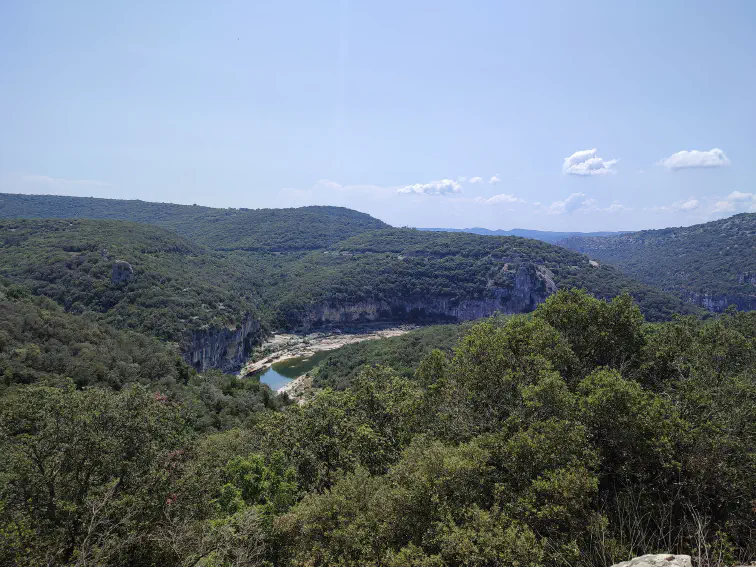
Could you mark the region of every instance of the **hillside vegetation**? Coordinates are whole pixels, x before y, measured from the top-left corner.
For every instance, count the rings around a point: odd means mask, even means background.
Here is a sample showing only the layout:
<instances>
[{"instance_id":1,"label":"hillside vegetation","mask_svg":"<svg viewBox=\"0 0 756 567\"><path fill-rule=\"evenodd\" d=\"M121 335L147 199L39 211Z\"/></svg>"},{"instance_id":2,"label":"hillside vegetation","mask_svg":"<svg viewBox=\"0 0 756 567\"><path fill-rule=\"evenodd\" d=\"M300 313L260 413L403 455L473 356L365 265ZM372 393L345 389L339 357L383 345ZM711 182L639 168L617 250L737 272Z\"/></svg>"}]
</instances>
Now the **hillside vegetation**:
<instances>
[{"instance_id":1,"label":"hillside vegetation","mask_svg":"<svg viewBox=\"0 0 756 567\"><path fill-rule=\"evenodd\" d=\"M740 214L728 218L694 226L635 232L604 238L572 237L560 242L564 246L616 266L626 273L640 280L664 289L673 291L697 303L702 300L690 294L707 294L713 296L731 296L730 300L713 307L719 310L731 303L743 302L743 307L750 309L756 308L756 214Z\"/></svg>"},{"instance_id":2,"label":"hillside vegetation","mask_svg":"<svg viewBox=\"0 0 756 567\"><path fill-rule=\"evenodd\" d=\"M235 325L258 303L241 274L222 254L210 251L167 230L147 225L116 221L75 220L22 220L0 221L0 273L27 286L35 293L50 297L75 314L90 311L105 314L105 319L116 326L145 332L166 340L181 342L187 330Z\"/></svg>"},{"instance_id":3,"label":"hillside vegetation","mask_svg":"<svg viewBox=\"0 0 756 567\"><path fill-rule=\"evenodd\" d=\"M281 407L281 400L256 379L240 381L234 376L225 376L217 372L200 375L186 364L175 347L137 332L118 330L92 317L67 313L56 303L48 298L35 296L26 288L0 280L0 397L20 386L36 384L65 389L69 387L102 389L117 391L140 385L148 392L158 392L164 401L182 404L182 418L196 430L211 431L239 425L261 410Z\"/></svg>"},{"instance_id":4,"label":"hillside vegetation","mask_svg":"<svg viewBox=\"0 0 756 567\"><path fill-rule=\"evenodd\" d=\"M283 251L323 249L342 239L364 231L388 227L385 223L366 214L340 207L316 206L286 209L227 209L127 200L41 195L0 194L0 218L13 219L23 218L40 219L49 218L122 220L154 225L169 229L211 249L226 250Z\"/></svg>"},{"instance_id":5,"label":"hillside vegetation","mask_svg":"<svg viewBox=\"0 0 756 567\"><path fill-rule=\"evenodd\" d=\"M501 312L529 311L548 294L547 286L584 288L599 298L610 298L626 291L636 299L649 320L667 319L675 313L694 312L678 299L629 278L611 267L591 264L585 256L535 240L386 228L362 233L315 251L290 251L284 255L273 251L215 250L160 227L123 221L78 219L0 220L0 274L58 302L70 313L95 313L107 324L152 335L187 347L201 333L209 337L216 330L249 328L252 335L237 338L239 345L219 344L217 348L248 349L250 341L272 330L342 322L317 313L347 311L345 320L359 322L370 316L385 321L456 321L456 306L472 303L467 318Z\"/></svg>"},{"instance_id":6,"label":"hillside vegetation","mask_svg":"<svg viewBox=\"0 0 756 567\"><path fill-rule=\"evenodd\" d=\"M432 274L433 281L452 293L458 288L464 289L464 293L482 297L494 287L512 286L518 267L523 266L530 270L545 269L559 288L575 287L585 289L599 298L609 298L625 293L630 293L650 320L660 320L671 317L675 313L694 313L695 309L685 305L676 298L629 278L610 266L590 262L586 256L541 241L516 237L489 237L463 233L441 233L404 229L387 229L361 234L336 244L331 249L338 253L350 255L360 264L359 273L371 274L371 266L391 267L387 269L374 268L381 283L378 289L390 288L391 284L409 279L408 288L425 274ZM434 293L434 289L422 286L417 288L419 294ZM440 274L449 274L448 278L439 277Z\"/></svg>"},{"instance_id":7,"label":"hillside vegetation","mask_svg":"<svg viewBox=\"0 0 756 567\"><path fill-rule=\"evenodd\" d=\"M342 389L351 385L359 374L366 368L381 366L389 366L402 377L411 378L422 360L434 350L438 349L448 354L452 352L462 336L469 331L473 323L434 325L414 330L399 336L348 344L328 354L316 367L313 371L314 378L313 385L320 388L327 387ZM500 321L504 318L492 318L491 321Z\"/></svg>"},{"instance_id":8,"label":"hillside vegetation","mask_svg":"<svg viewBox=\"0 0 756 567\"><path fill-rule=\"evenodd\" d=\"M577 291L555 293L532 314L469 326L452 352L436 350L426 355L409 378L386 366L367 368L344 391L325 390L306 405L256 411L239 426L220 432L200 432L185 420L186 403L150 392L142 386L83 389L43 383L13 384L0 395L0 565L201 566L456 566L601 567L647 552L697 553L708 567L744 562L756 554L754 532L756 485L756 313L732 313L705 322L691 318L649 325L627 295L606 303Z\"/></svg>"},{"instance_id":9,"label":"hillside vegetation","mask_svg":"<svg viewBox=\"0 0 756 567\"><path fill-rule=\"evenodd\" d=\"M447 232L462 232L490 236L514 236L535 239L550 243L558 243L567 238L575 236L598 237L620 234L620 232L609 232L605 231L591 232L570 232L548 231L516 228L509 230L498 229L494 230L477 227L460 229L442 228L418 228L418 230L426 231Z\"/></svg>"}]
</instances>

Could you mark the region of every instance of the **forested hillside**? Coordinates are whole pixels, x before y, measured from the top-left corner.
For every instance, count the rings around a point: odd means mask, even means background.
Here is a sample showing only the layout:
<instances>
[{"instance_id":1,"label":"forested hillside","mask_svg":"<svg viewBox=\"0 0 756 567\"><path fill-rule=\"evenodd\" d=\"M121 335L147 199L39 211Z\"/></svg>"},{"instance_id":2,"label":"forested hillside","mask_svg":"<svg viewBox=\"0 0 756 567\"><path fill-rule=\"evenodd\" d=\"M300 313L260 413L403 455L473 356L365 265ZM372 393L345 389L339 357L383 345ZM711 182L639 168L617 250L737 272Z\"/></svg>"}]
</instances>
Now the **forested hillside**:
<instances>
[{"instance_id":1,"label":"forested hillside","mask_svg":"<svg viewBox=\"0 0 756 567\"><path fill-rule=\"evenodd\" d=\"M606 238L572 237L560 242L564 246L616 266L627 274L647 283L676 293L688 301L716 311L723 311L730 303L747 310L756 309L756 214L740 214L728 218L694 226L634 232Z\"/></svg>"},{"instance_id":2,"label":"forested hillside","mask_svg":"<svg viewBox=\"0 0 756 567\"><path fill-rule=\"evenodd\" d=\"M699 567L721 567L756 556L754 529L756 493L756 314L738 312L703 322L693 317L649 325L627 295L606 303L576 291L551 295L534 313L466 327L454 350L430 351L411 375L384 366L365 369L343 392L325 390L304 406L258 409L215 432L206 432L185 419L188 403L141 387L79 389L43 382L9 385L0 399L0 565L201 566L449 566L603 567L648 552L685 553L702 557ZM31 310L46 307L10 288L4 293L11 303L26 302Z\"/></svg>"},{"instance_id":3,"label":"forested hillside","mask_svg":"<svg viewBox=\"0 0 756 567\"><path fill-rule=\"evenodd\" d=\"M613 267L590 261L587 257L541 241L516 237L488 237L463 233L439 233L405 229L387 229L379 231L368 232L343 241L332 247L336 254L347 255L361 263L359 273L370 273L370 265L391 266L391 270L380 270L381 290L397 281L406 282L411 286L425 274L433 274L434 283L442 283L448 291L463 286L465 293L486 296L496 287L511 288L517 286L520 270L541 275L543 280L551 280L559 288L577 287L585 289L597 297L610 298L626 292L631 294L649 319L659 320L671 317L675 313L692 313L696 311L675 298L625 276ZM434 293L433 288L419 287L419 292L423 294ZM447 280L436 278L436 274L450 274Z\"/></svg>"},{"instance_id":4,"label":"forested hillside","mask_svg":"<svg viewBox=\"0 0 756 567\"><path fill-rule=\"evenodd\" d=\"M180 344L183 355L199 371L215 368L231 371L239 368L255 342L274 329L299 329L379 321L452 322L480 318L497 312L516 313L531 311L558 288L580 287L603 299L630 292L650 320L666 320L674 314L696 311L676 298L639 283L608 266L591 263L586 256L535 240L386 228L360 233L321 250L288 252L214 249L160 227L123 221L74 219L0 220L0 274L60 303L70 313L93 313L114 327L134 330ZM321 222L329 218L330 212L321 210Z\"/></svg>"},{"instance_id":5,"label":"forested hillside","mask_svg":"<svg viewBox=\"0 0 756 567\"><path fill-rule=\"evenodd\" d=\"M609 232L605 231L591 232L570 232L548 231L516 228L509 230L498 229L494 230L477 227L460 229L444 228L419 228L417 230L443 232L462 232L490 236L514 236L535 239L550 243L558 243L563 240L570 237L600 237L621 234L620 232Z\"/></svg>"},{"instance_id":6,"label":"forested hillside","mask_svg":"<svg viewBox=\"0 0 756 567\"><path fill-rule=\"evenodd\" d=\"M330 353L319 363L313 373L314 377L313 385L319 388L330 387L334 389L342 389L351 385L363 369L379 366L389 366L402 377L411 378L419 365L432 351L437 349L450 354L462 336L470 331L473 322L459 324L433 325L420 328L400 336L349 344ZM502 322L504 317L490 318L490 322Z\"/></svg>"},{"instance_id":7,"label":"forested hillside","mask_svg":"<svg viewBox=\"0 0 756 567\"><path fill-rule=\"evenodd\" d=\"M91 316L67 313L56 303L48 298L35 296L27 288L0 280L0 397L22 385L36 384L65 389L70 385L77 388L96 388L118 391L139 385L149 392L158 392L163 401L182 404L181 416L197 430L208 431L239 425L265 408L280 408L282 401L256 379L240 381L234 376L225 376L217 372L199 375L181 358L176 347L140 333L115 329Z\"/></svg>"},{"instance_id":8,"label":"forested hillside","mask_svg":"<svg viewBox=\"0 0 756 567\"><path fill-rule=\"evenodd\" d=\"M209 248L223 250L287 251L321 249L340 240L367 230L380 229L388 225L366 214L340 207L315 206L290 209L227 209L127 200L41 195L0 194L0 218L15 219L73 218L122 220L154 225L169 229Z\"/></svg>"},{"instance_id":9,"label":"forested hillside","mask_svg":"<svg viewBox=\"0 0 756 567\"><path fill-rule=\"evenodd\" d=\"M187 330L209 327L232 326L238 324L257 302L240 273L222 254L210 251L167 230L147 225L115 221L71 220L22 220L0 221L0 273L29 287L33 292L52 298L74 314L89 311L106 314L106 320L116 326L145 332L166 340L182 341Z\"/></svg>"}]
</instances>

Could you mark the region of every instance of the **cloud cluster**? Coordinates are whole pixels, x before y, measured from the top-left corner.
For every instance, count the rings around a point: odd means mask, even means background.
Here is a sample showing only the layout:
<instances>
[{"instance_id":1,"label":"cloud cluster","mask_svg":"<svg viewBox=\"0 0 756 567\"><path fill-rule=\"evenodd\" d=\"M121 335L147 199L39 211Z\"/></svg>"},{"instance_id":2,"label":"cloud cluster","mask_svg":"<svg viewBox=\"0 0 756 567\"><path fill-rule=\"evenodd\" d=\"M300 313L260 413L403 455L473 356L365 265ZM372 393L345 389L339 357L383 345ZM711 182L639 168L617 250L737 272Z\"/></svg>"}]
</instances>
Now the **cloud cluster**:
<instances>
[{"instance_id":1,"label":"cloud cluster","mask_svg":"<svg viewBox=\"0 0 756 567\"><path fill-rule=\"evenodd\" d=\"M510 194L499 194L493 196L489 198L478 197L474 199L474 202L481 204L492 205L504 204L521 203L525 202L523 199L519 198L514 195Z\"/></svg>"},{"instance_id":2,"label":"cloud cluster","mask_svg":"<svg viewBox=\"0 0 756 567\"><path fill-rule=\"evenodd\" d=\"M569 214L580 210L584 211L589 208L595 206L595 200L590 198L584 193L579 192L572 194L563 201L555 201L547 209L548 214Z\"/></svg>"},{"instance_id":3,"label":"cloud cluster","mask_svg":"<svg viewBox=\"0 0 756 567\"><path fill-rule=\"evenodd\" d=\"M556 201L546 208L547 213L553 215L580 213L604 212L615 213L633 210L616 202L604 208L600 207L595 199L589 197L581 192L572 194L563 201ZM533 204L538 205L538 203Z\"/></svg>"},{"instance_id":4,"label":"cloud cluster","mask_svg":"<svg viewBox=\"0 0 756 567\"><path fill-rule=\"evenodd\" d=\"M713 211L715 213L756 212L756 194L734 191L728 195L725 199L715 203Z\"/></svg>"},{"instance_id":5,"label":"cloud cluster","mask_svg":"<svg viewBox=\"0 0 756 567\"><path fill-rule=\"evenodd\" d=\"M671 212L675 213L680 212L690 212L699 209L701 204L698 199L692 198L683 201L679 201L667 206L657 206L649 209L653 211Z\"/></svg>"},{"instance_id":6,"label":"cloud cluster","mask_svg":"<svg viewBox=\"0 0 756 567\"><path fill-rule=\"evenodd\" d=\"M501 181L500 176L499 178L498 174L493 176L489 179L489 183L491 184L495 184Z\"/></svg>"},{"instance_id":7,"label":"cloud cluster","mask_svg":"<svg viewBox=\"0 0 756 567\"><path fill-rule=\"evenodd\" d=\"M457 194L462 193L462 186L458 182L448 179L444 179L439 181L433 181L429 183L409 185L397 189L397 193L408 194L443 195Z\"/></svg>"},{"instance_id":8,"label":"cloud cluster","mask_svg":"<svg viewBox=\"0 0 756 567\"><path fill-rule=\"evenodd\" d=\"M613 167L620 159L605 160L597 155L597 148L578 151L564 159L562 170L565 175L576 175L580 176L613 174L617 172Z\"/></svg>"},{"instance_id":9,"label":"cloud cluster","mask_svg":"<svg viewBox=\"0 0 756 567\"><path fill-rule=\"evenodd\" d=\"M325 179L320 179L315 183L314 188L316 189L337 190L341 190L346 188L338 183L331 180Z\"/></svg>"},{"instance_id":10,"label":"cloud cluster","mask_svg":"<svg viewBox=\"0 0 756 567\"><path fill-rule=\"evenodd\" d=\"M480 184L484 182L484 180L482 177L478 176L474 176L469 179L469 183L474 184Z\"/></svg>"},{"instance_id":11,"label":"cloud cluster","mask_svg":"<svg viewBox=\"0 0 756 567\"><path fill-rule=\"evenodd\" d=\"M711 168L722 167L730 165L730 161L722 150L718 148L714 148L708 151L701 151L695 150L689 151L683 150L659 161L659 165L661 165L672 171L690 168Z\"/></svg>"}]
</instances>

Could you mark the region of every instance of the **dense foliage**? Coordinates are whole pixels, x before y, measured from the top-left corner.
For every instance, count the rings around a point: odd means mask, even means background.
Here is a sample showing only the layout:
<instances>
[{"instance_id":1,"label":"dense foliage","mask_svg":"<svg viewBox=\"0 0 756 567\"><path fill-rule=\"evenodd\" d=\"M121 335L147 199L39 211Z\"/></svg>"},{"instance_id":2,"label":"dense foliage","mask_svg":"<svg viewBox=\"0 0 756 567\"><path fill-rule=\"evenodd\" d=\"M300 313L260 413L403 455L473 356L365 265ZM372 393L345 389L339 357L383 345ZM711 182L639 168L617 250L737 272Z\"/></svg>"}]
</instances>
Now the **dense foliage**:
<instances>
[{"instance_id":1,"label":"dense foliage","mask_svg":"<svg viewBox=\"0 0 756 567\"><path fill-rule=\"evenodd\" d=\"M555 244L567 238L574 236L599 236L597 237L619 234L621 232L609 232L605 231L589 232L570 232L548 231L516 228L509 230L497 229L493 230L477 227L460 229L440 228L419 228L419 230L443 232L462 232L490 236L514 236L539 240L550 243Z\"/></svg>"},{"instance_id":2,"label":"dense foliage","mask_svg":"<svg viewBox=\"0 0 756 567\"><path fill-rule=\"evenodd\" d=\"M627 292L633 297L649 320L667 320L674 314L697 313L696 309L669 295L626 276L611 266L592 263L586 256L536 240L514 237L488 237L462 233L442 233L405 229L388 229L361 234L339 243L332 248L338 255L351 254L358 264L350 276L355 278L371 276L380 282L379 290L389 289L398 283L405 285L405 291L415 286L418 295L438 293L470 297L483 297L495 285L511 286L511 279L516 267L523 265L535 270L539 267L545 268L559 288L583 288L599 298L610 298ZM432 287L424 284L423 279L430 275Z\"/></svg>"},{"instance_id":3,"label":"dense foliage","mask_svg":"<svg viewBox=\"0 0 756 567\"><path fill-rule=\"evenodd\" d=\"M573 237L565 240L560 244L616 266L626 273L647 283L666 289L686 293L722 295L731 294L734 301L739 295L750 305L756 305L756 253L756 214L740 214L728 218L694 226L635 232L607 238Z\"/></svg>"},{"instance_id":4,"label":"dense foliage","mask_svg":"<svg viewBox=\"0 0 756 567\"><path fill-rule=\"evenodd\" d=\"M380 229L388 225L366 214L340 207L313 206L290 209L227 209L127 200L41 195L0 194L0 219L38 219L53 218L122 220L159 226L173 231L209 248L223 250L239 249L261 251L278 251L309 250L323 248L340 240L367 230Z\"/></svg>"},{"instance_id":5,"label":"dense foliage","mask_svg":"<svg viewBox=\"0 0 756 567\"><path fill-rule=\"evenodd\" d=\"M632 280L611 267L591 265L585 256L538 241L511 237L486 237L467 234L435 233L404 229L382 229L349 238L321 251L285 253L213 250L159 227L119 220L0 220L0 274L32 289L34 293L52 298L73 313L93 312L116 327L134 330L186 345L193 332L209 329L236 328L248 317L260 322L260 334L274 328L294 328L307 323L312 312L324 306L336 307L367 302L385 306L379 317L389 321L414 320L425 321L444 320L437 314L421 309L413 311L405 305L438 299L454 306L462 301L491 299L497 288L512 287L520 266L531 272L546 269L559 287L581 287L604 299L629 291L650 320L659 320L692 309L673 297ZM505 312L510 308L502 303L499 308Z\"/></svg>"},{"instance_id":6,"label":"dense foliage","mask_svg":"<svg viewBox=\"0 0 756 567\"><path fill-rule=\"evenodd\" d=\"M89 311L106 314L106 320L117 326L153 334L165 340L182 341L185 331L205 326L218 327L236 325L257 303L251 290L234 266L221 254L209 251L166 230L155 227L117 221L61 220L0 221L0 254L3 274L58 302L74 313ZM113 276L121 262L129 263L132 273L121 281Z\"/></svg>"},{"instance_id":7,"label":"dense foliage","mask_svg":"<svg viewBox=\"0 0 756 567\"><path fill-rule=\"evenodd\" d=\"M436 325L423 327L399 336L348 344L329 353L312 371L314 385L319 388L328 387L335 389L342 389L352 384L365 367L390 366L400 377L411 378L422 361L434 350L451 353L461 337L470 329L472 323L458 324ZM492 320L505 320L501 317Z\"/></svg>"},{"instance_id":8,"label":"dense foliage","mask_svg":"<svg viewBox=\"0 0 756 567\"><path fill-rule=\"evenodd\" d=\"M387 367L367 367L345 391L322 391L308 404L260 414L242 428L197 436L183 418L182 405L134 386L115 392L33 384L12 386L0 400L0 562L5 565L92 565L463 566L516 565L535 567L601 566L648 551L698 553L712 566L756 555L756 313L731 313L706 321L684 317L668 323L647 323L627 295L606 303L574 290L556 294L532 314L471 325L452 353L434 350L423 359L410 379Z\"/></svg>"},{"instance_id":9,"label":"dense foliage","mask_svg":"<svg viewBox=\"0 0 756 567\"><path fill-rule=\"evenodd\" d=\"M93 387L117 391L139 384L173 402L182 404L184 417L194 429L204 431L225 429L242 424L258 412L281 407L282 401L255 378L242 380L215 372L199 375L183 361L175 347L139 333L115 329L92 316L79 316L68 313L49 298L33 296L28 289L0 281L0 394L22 384L66 385L70 383L77 388Z\"/></svg>"}]
</instances>

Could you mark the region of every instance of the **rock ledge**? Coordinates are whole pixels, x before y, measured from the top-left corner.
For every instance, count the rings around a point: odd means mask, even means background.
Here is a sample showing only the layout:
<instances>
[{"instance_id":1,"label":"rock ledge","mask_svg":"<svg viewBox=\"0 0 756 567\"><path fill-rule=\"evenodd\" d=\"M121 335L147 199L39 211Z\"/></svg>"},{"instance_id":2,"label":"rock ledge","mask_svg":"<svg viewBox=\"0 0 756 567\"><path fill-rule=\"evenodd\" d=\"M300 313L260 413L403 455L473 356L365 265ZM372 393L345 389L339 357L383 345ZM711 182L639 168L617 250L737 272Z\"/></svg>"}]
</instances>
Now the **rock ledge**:
<instances>
[{"instance_id":1,"label":"rock ledge","mask_svg":"<svg viewBox=\"0 0 756 567\"><path fill-rule=\"evenodd\" d=\"M611 567L692 567L691 557L687 555L657 554L659 555L649 554L639 557L637 557L629 561L622 562L614 565Z\"/></svg>"}]
</instances>

